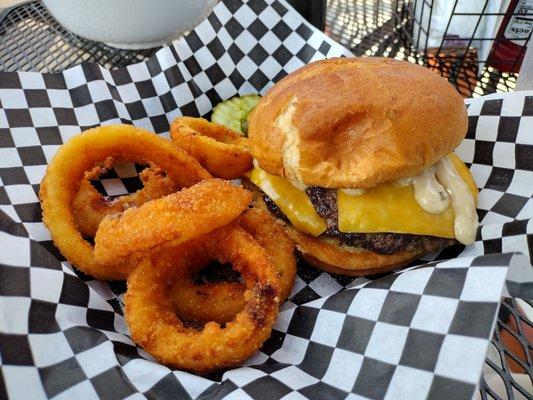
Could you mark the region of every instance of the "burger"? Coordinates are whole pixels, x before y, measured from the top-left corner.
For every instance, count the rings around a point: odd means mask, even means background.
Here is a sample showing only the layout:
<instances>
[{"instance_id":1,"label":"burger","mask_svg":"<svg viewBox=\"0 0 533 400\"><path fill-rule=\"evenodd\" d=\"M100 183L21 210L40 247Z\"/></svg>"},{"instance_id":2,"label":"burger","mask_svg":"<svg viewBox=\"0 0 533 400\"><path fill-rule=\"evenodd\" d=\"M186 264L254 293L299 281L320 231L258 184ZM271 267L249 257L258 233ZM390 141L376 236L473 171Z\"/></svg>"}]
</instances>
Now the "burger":
<instances>
[{"instance_id":1,"label":"burger","mask_svg":"<svg viewBox=\"0 0 533 400\"><path fill-rule=\"evenodd\" d=\"M469 245L475 241L478 224L476 209L477 188L468 168L453 152L466 135L468 122L465 106L461 97L445 79L425 68L411 63L384 58L337 58L312 63L285 77L270 89L250 114L248 125L250 149L255 161L248 177L256 190L258 204L271 212L284 226L302 258L312 265L330 272L348 275L372 274L402 266L424 255L438 251L458 243Z\"/></svg>"}]
</instances>

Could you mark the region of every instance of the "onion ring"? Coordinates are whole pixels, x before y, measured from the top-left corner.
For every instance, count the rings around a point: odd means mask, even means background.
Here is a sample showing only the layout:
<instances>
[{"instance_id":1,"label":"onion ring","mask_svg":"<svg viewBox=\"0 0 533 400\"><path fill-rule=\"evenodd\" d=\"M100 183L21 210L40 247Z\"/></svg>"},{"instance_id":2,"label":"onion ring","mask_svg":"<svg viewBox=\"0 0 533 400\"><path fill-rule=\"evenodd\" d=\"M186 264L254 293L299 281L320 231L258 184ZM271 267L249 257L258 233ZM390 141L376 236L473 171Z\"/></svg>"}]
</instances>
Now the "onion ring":
<instances>
[{"instance_id":1,"label":"onion ring","mask_svg":"<svg viewBox=\"0 0 533 400\"><path fill-rule=\"evenodd\" d=\"M194 284L192 276L196 273L206 264L202 263L198 268L189 268L176 280L169 293L178 316L187 321L196 321L202 323L213 321L220 323L225 323L229 321L244 308L245 302L244 296L245 286L242 282L209 282L202 284ZM296 265L293 253L293 245L282 229L267 212L252 207L239 218L239 225L264 247L267 253L279 279L280 305L284 302L290 294L293 286L296 273Z\"/></svg>"},{"instance_id":2,"label":"onion ring","mask_svg":"<svg viewBox=\"0 0 533 400\"><path fill-rule=\"evenodd\" d=\"M135 206L139 206L150 200L166 196L180 189L161 169L155 166L150 166L140 172L139 177L143 184L143 188L131 194L125 195L109 200L100 194L88 180L98 178L107 168L96 167L96 171L90 171L82 181L80 185L80 188L73 201L73 213L78 229L84 237L94 237L100 223L105 216L122 212L126 209Z\"/></svg>"},{"instance_id":3,"label":"onion ring","mask_svg":"<svg viewBox=\"0 0 533 400\"><path fill-rule=\"evenodd\" d=\"M210 122L202 118L180 117L171 122L170 133L172 142L198 160L203 167L214 176L223 179L237 179L253 167L253 159L248 150L248 139L236 132L221 125Z\"/></svg>"},{"instance_id":4,"label":"onion ring","mask_svg":"<svg viewBox=\"0 0 533 400\"><path fill-rule=\"evenodd\" d=\"M155 163L167 172L171 180L182 187L191 186L204 179L210 178L210 174L206 171L190 156L163 138L145 130L128 125L110 125L88 130L76 136L61 146L49 165L40 187L39 195L43 214L43 221L48 228L56 246L67 260L80 270L96 278L109 280L126 278L134 265L121 261L112 267L103 266L94 259L92 245L85 240L77 229L72 210L72 202L79 190L80 184L86 173L96 165L109 157L145 164Z\"/></svg>"},{"instance_id":5,"label":"onion ring","mask_svg":"<svg viewBox=\"0 0 533 400\"><path fill-rule=\"evenodd\" d=\"M120 215L110 215L103 219L99 226L95 237L94 256L96 261L102 265L113 265L129 257L141 255L155 247L171 241L178 243L189 240L227 224L240 215L245 210L252 200L252 193L240 187L234 186L230 182L217 179L209 179L201 182L189 188L162 198L150 201L137 208L129 208Z\"/></svg>"},{"instance_id":6,"label":"onion ring","mask_svg":"<svg viewBox=\"0 0 533 400\"><path fill-rule=\"evenodd\" d=\"M270 335L278 310L278 280L264 249L239 227L229 226L223 227L200 238L192 245L193 252L205 252L211 257L223 262L230 262L237 271L241 272L246 284L245 300L247 305L223 328L216 322L208 322L201 331L188 327L176 316L172 302L168 294L169 286L176 277L179 270L188 268L191 257L182 257L183 247L190 247L191 243L184 243L173 252L176 256L173 263L169 264L160 261L169 259L155 257L142 259L138 268L133 271L128 280L128 288L125 298L125 316L133 340L159 361L172 367L202 373L236 365L252 355Z\"/></svg>"}]
</instances>

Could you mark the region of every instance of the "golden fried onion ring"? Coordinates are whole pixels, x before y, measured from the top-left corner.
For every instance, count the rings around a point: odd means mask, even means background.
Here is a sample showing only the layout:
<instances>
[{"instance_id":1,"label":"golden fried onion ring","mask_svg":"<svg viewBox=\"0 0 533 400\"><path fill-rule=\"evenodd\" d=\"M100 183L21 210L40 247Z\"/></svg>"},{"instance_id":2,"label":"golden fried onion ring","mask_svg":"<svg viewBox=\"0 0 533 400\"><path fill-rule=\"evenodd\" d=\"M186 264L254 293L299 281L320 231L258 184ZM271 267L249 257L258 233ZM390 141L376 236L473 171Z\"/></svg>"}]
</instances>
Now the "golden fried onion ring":
<instances>
[{"instance_id":1,"label":"golden fried onion ring","mask_svg":"<svg viewBox=\"0 0 533 400\"><path fill-rule=\"evenodd\" d=\"M88 130L76 136L61 146L49 165L41 185L39 195L43 212L43 221L48 228L55 244L66 259L82 271L99 279L124 279L132 269L132 265L119 263L114 266L104 266L95 260L91 244L85 240L77 229L72 210L72 202L79 190L81 181L85 178L85 173L109 157L144 164L155 163L169 174L170 179L181 187L188 187L204 179L210 178L210 174L206 171L190 156L163 138L145 130L128 125L110 125Z\"/></svg>"},{"instance_id":2,"label":"golden fried onion ring","mask_svg":"<svg viewBox=\"0 0 533 400\"><path fill-rule=\"evenodd\" d=\"M152 200L136 208L129 208L119 215L110 215L103 219L99 226L95 237L94 256L96 261L102 265L111 265L116 264L129 257L136 257L153 248L171 241L178 243L189 240L227 224L240 215L245 210L252 200L252 193L240 187L234 186L230 182L217 179L208 179L188 188L159 199Z\"/></svg>"},{"instance_id":3,"label":"golden fried onion ring","mask_svg":"<svg viewBox=\"0 0 533 400\"><path fill-rule=\"evenodd\" d=\"M173 126L173 142L205 165L210 167L214 175L226 179L232 179L237 178L251 168L251 158L247 151L247 139L236 132L200 118L183 117L175 120ZM86 237L94 237L99 224L105 216L122 212L126 209L135 206L139 206L150 200L162 197L177 191L179 187L160 169L153 165L141 172L139 176L145 186L137 192L110 200L105 198L86 180L82 181L79 192L73 200L73 212L79 231ZM114 160L110 157L101 165L86 173L87 180L97 178L114 165Z\"/></svg>"},{"instance_id":4,"label":"golden fried onion ring","mask_svg":"<svg viewBox=\"0 0 533 400\"><path fill-rule=\"evenodd\" d=\"M177 315L184 320L205 323L212 321L220 323L225 323L229 321L244 308L245 302L244 296L245 286L242 282L209 282L202 284L194 284L193 275L199 271L206 263L200 263L197 268L190 268L182 271L180 276L171 288L169 294L172 299ZM286 300L292 290L296 273L296 265L293 253L293 245L282 229L267 212L254 208L244 213L239 219L239 225L264 247L279 279L280 304Z\"/></svg>"},{"instance_id":5,"label":"golden fried onion ring","mask_svg":"<svg viewBox=\"0 0 533 400\"><path fill-rule=\"evenodd\" d=\"M200 373L205 373L213 370L236 365L251 356L270 335L278 311L278 279L264 249L239 227L229 225L212 232L193 241L165 250L174 257L155 257L142 259L138 268L133 271L128 280L128 288L125 299L125 316L133 340L159 361L167 365ZM203 253L224 263L229 262L243 275L246 286L244 297L246 301L244 308L223 328L216 322L208 322L201 331L188 327L176 316L172 302L168 294L170 286L179 275L178 271L189 268L189 261L202 257L199 253ZM193 252L187 254L187 249Z\"/></svg>"},{"instance_id":6,"label":"golden fried onion ring","mask_svg":"<svg viewBox=\"0 0 533 400\"><path fill-rule=\"evenodd\" d=\"M122 212L126 209L135 206L139 206L150 200L166 196L180 189L161 169L155 166L149 166L140 172L139 177L143 184L143 188L131 194L125 195L109 200L100 194L88 180L97 178L107 169L95 168L99 171L92 171L86 174L86 178L81 181L80 188L73 201L73 212L75 221L79 230L84 237L94 237L100 223L105 216Z\"/></svg>"},{"instance_id":7,"label":"golden fried onion ring","mask_svg":"<svg viewBox=\"0 0 533 400\"><path fill-rule=\"evenodd\" d=\"M179 117L171 123L170 132L172 142L199 161L202 166L214 176L223 179L237 179L253 167L253 159L248 150L248 139L236 132L221 125L210 122L202 118L184 117Z\"/></svg>"}]
</instances>

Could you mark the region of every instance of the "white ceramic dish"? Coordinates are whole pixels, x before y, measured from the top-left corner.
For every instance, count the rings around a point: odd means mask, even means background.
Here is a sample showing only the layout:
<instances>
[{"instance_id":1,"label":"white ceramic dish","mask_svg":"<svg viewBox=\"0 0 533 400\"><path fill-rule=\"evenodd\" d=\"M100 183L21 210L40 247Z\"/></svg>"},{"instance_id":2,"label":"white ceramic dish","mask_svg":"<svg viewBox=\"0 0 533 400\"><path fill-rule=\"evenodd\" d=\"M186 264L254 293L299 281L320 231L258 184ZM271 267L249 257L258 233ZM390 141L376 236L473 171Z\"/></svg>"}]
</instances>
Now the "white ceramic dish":
<instances>
[{"instance_id":1,"label":"white ceramic dish","mask_svg":"<svg viewBox=\"0 0 533 400\"><path fill-rule=\"evenodd\" d=\"M208 16L218 0L42 0L48 10L67 30L85 38L105 43L114 47L128 49L139 49L150 48L165 44L180 35L192 29Z\"/></svg>"}]
</instances>

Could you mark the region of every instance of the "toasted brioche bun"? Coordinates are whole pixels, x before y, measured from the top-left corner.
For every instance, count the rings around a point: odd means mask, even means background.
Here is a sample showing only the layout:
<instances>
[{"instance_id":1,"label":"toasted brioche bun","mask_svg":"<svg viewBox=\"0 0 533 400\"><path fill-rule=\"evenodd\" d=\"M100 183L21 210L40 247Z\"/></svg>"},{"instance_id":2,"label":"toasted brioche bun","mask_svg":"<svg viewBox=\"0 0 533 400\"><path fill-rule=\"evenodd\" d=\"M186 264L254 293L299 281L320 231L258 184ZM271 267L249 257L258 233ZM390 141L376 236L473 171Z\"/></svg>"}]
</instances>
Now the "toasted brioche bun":
<instances>
[{"instance_id":1,"label":"toasted brioche bun","mask_svg":"<svg viewBox=\"0 0 533 400\"><path fill-rule=\"evenodd\" d=\"M403 251L390 255L380 254L358 247L341 246L310 235L299 232L289 223L278 218L274 217L294 243L299 256L309 264L325 271L338 274L352 276L370 275L393 270L406 264L424 255L426 251ZM244 180L242 184L253 192L255 206L271 213L263 200L261 192L251 182Z\"/></svg>"},{"instance_id":2,"label":"toasted brioche bun","mask_svg":"<svg viewBox=\"0 0 533 400\"><path fill-rule=\"evenodd\" d=\"M337 58L312 63L285 77L269 90L250 115L249 124L250 150L260 167L271 174L299 181L305 184L330 188L366 188L399 178L415 175L439 160L459 145L467 131L467 114L462 98L446 80L428 69L411 63L384 58Z\"/></svg>"}]
</instances>

